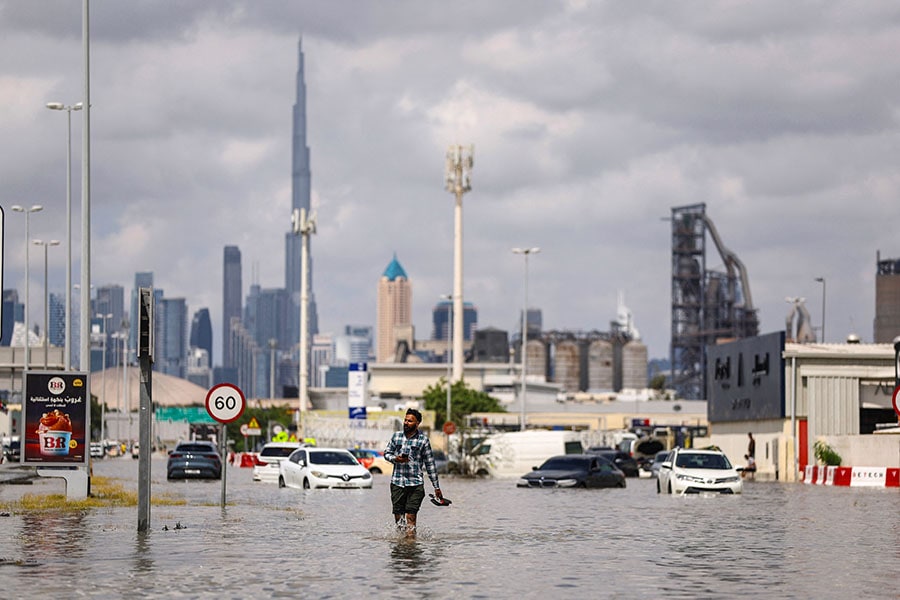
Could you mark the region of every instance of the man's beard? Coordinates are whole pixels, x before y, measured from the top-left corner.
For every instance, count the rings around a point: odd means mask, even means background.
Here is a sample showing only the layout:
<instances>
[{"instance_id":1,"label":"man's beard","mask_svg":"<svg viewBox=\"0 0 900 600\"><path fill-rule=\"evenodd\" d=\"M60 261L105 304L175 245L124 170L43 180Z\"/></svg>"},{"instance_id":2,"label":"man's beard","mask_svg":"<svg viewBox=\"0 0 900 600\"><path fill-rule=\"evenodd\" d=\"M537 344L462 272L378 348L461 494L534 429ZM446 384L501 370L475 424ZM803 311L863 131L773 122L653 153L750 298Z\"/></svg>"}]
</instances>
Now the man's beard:
<instances>
[{"instance_id":1,"label":"man's beard","mask_svg":"<svg viewBox=\"0 0 900 600\"><path fill-rule=\"evenodd\" d=\"M415 432L417 428L416 426L408 425L404 424L403 429L405 434L411 434Z\"/></svg>"}]
</instances>

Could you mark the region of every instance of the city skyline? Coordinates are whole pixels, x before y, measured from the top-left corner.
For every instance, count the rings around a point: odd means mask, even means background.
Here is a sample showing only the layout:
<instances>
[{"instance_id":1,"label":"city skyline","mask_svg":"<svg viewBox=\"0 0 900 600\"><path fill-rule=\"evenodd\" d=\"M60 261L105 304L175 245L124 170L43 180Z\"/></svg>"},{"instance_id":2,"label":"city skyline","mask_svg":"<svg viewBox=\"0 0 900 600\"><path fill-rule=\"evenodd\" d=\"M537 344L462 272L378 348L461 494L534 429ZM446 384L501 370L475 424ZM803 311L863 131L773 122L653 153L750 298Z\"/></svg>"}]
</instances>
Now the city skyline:
<instances>
[{"instance_id":1,"label":"city skyline","mask_svg":"<svg viewBox=\"0 0 900 600\"><path fill-rule=\"evenodd\" d=\"M216 362L222 357L222 248L236 245L264 288L285 285L285 233L291 229L293 111L298 95L298 39L303 38L306 126L311 176L310 205L319 218L310 248L320 331L337 333L345 323L376 323L374 277L395 250L416 286L412 323L426 335L434 304L452 285L452 198L443 188L443 164L447 146L474 144L477 157L464 203L465 299L478 305L480 326L516 332L524 283L521 260L511 247L541 247L529 266L529 303L542 309L545 329L607 329L621 291L653 359L669 356L671 287L670 208L704 202L722 237L745 264L763 333L783 330L789 297L803 297L818 331L825 301L827 341L842 341L850 332L873 341L876 252L886 259L900 257L891 224L900 216L896 170L900 157L900 66L886 59L900 44L900 8L891 3L813 2L788 7L775 1L689 5L509 1L464 5L449 15L406 1L378 8L361 3L319 6L276 1L254 6L228 1L167 7L92 1L92 278L95 285L127 284L137 272L152 272L167 296L186 298L190 312L207 306L212 320ZM1 120L0 202L6 211L4 289L24 290L24 221L9 206L41 204L44 210L31 216L31 238L65 239L65 115L46 109L46 102L77 103L81 94L81 6L56 0L40 4L0 0L0 48L19 59L0 65L0 90L8 108ZM79 269L81 112L73 114L74 268ZM43 282L37 256L32 253L29 316L42 314ZM51 293L64 292L64 248L49 249Z\"/></svg>"}]
</instances>

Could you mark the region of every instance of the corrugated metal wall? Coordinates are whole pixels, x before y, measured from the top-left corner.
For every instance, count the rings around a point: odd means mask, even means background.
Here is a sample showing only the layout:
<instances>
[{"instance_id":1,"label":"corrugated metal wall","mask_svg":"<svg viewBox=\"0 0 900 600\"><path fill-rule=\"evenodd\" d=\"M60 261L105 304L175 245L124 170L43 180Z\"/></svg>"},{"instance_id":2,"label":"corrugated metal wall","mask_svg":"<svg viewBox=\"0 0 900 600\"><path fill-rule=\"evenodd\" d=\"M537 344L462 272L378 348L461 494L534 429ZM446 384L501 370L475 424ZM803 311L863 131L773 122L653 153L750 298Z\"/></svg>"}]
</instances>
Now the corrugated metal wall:
<instances>
[{"instance_id":1,"label":"corrugated metal wall","mask_svg":"<svg viewBox=\"0 0 900 600\"><path fill-rule=\"evenodd\" d=\"M816 376L807 378L808 423L810 447L818 435L843 435L859 433L859 377L832 377Z\"/></svg>"}]
</instances>

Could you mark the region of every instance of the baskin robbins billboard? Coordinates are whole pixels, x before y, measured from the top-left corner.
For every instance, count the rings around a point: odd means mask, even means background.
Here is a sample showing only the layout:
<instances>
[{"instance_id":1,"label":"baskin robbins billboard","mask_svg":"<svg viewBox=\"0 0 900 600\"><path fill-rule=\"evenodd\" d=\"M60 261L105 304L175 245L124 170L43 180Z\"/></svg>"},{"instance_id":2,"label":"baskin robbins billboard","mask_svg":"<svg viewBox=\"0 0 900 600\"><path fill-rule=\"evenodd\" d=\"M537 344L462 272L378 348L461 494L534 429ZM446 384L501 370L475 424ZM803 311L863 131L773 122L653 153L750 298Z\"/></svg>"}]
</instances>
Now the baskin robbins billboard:
<instances>
[{"instance_id":1,"label":"baskin robbins billboard","mask_svg":"<svg viewBox=\"0 0 900 600\"><path fill-rule=\"evenodd\" d=\"M24 443L22 449L22 462L50 466L67 466L87 464L88 450L87 420L89 407L87 399L87 379L84 373L58 372L38 372L28 371L25 376L24 431Z\"/></svg>"}]
</instances>

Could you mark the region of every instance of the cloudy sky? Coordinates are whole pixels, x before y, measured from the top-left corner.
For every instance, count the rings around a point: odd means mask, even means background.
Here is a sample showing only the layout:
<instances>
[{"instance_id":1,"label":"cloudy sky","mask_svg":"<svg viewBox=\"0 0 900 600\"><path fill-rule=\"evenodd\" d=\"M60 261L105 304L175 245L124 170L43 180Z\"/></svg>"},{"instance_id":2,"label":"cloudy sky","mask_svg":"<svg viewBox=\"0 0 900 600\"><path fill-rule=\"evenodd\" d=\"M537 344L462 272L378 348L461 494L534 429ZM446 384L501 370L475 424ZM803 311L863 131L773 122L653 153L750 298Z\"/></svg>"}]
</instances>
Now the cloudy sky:
<instances>
[{"instance_id":1,"label":"cloudy sky","mask_svg":"<svg viewBox=\"0 0 900 600\"><path fill-rule=\"evenodd\" d=\"M876 253L900 259L900 6L895 2L824 2L814 1L628 2L520 0L346 2L94 0L91 4L92 281L97 285L121 283L129 294L136 271L152 270L166 297L186 297L190 313L207 306L212 315L219 361L223 245L236 244L243 250L244 286L284 287L284 234L290 227L291 119L300 35L305 53L313 196L319 230L312 240L315 290L322 331L339 332L346 323L374 324L377 280L395 253L412 280L416 337L429 337L431 307L452 288L453 196L443 189L445 152L450 144L475 144L472 191L464 196L464 295L479 309L479 325L513 330L523 301L524 260L509 250L516 245L542 248L529 262L529 304L542 308L545 328L605 330L616 316L617 293L622 292L652 357L668 357L670 336L671 208L704 202L726 246L744 262L764 333L784 329L788 295L805 297L815 326L821 321L823 287L815 278L826 279L826 338L834 342L853 332L872 342ZM6 211L4 287L24 289L24 218L8 208L14 204L44 204L45 210L31 218L32 238L65 238L65 113L45 109L48 100L71 104L82 100L81 1L0 1L0 203ZM82 116L73 112L74 254L79 260ZM32 315L42 315L43 274L40 253L32 251ZM50 250L50 291L64 293L64 249ZM710 250L707 267L722 269L722 260Z\"/></svg>"}]
</instances>

